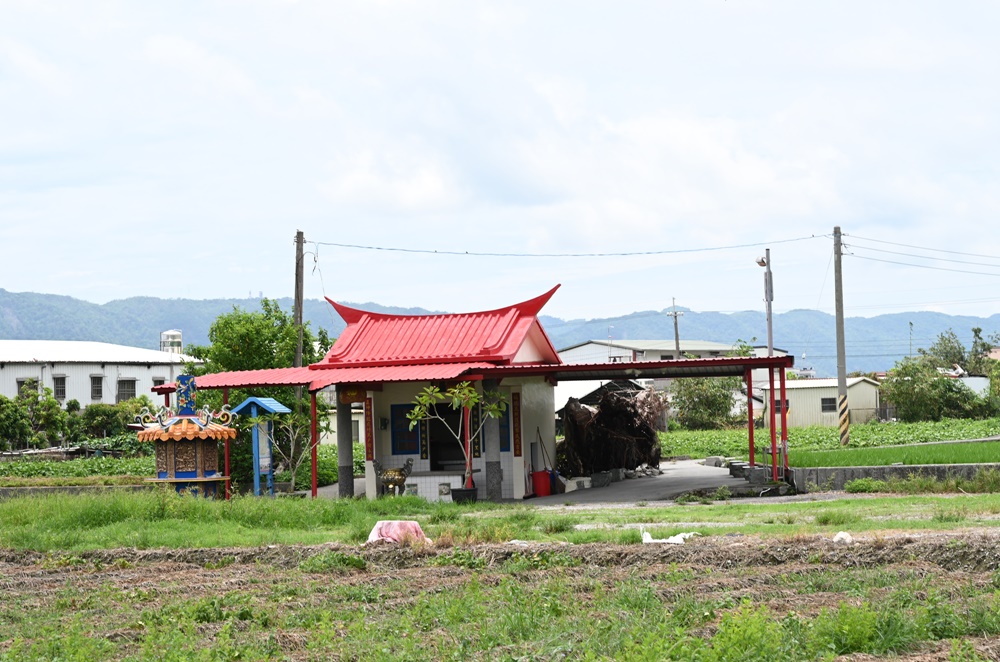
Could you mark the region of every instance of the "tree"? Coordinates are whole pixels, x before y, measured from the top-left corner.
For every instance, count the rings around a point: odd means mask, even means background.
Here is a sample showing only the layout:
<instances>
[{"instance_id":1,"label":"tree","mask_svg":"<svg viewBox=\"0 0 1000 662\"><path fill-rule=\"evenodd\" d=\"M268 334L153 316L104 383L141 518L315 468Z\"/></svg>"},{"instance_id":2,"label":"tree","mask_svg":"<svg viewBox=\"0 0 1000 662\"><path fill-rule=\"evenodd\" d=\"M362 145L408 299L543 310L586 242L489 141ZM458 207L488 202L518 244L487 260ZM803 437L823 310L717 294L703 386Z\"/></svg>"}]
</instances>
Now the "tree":
<instances>
[{"instance_id":1,"label":"tree","mask_svg":"<svg viewBox=\"0 0 1000 662\"><path fill-rule=\"evenodd\" d=\"M0 450L7 450L26 447L31 439L31 428L26 413L16 400L0 395Z\"/></svg>"},{"instance_id":2,"label":"tree","mask_svg":"<svg viewBox=\"0 0 1000 662\"><path fill-rule=\"evenodd\" d=\"M896 417L905 422L934 421L944 418L981 418L993 415L994 409L988 399L980 397L960 381L941 374L933 364L925 360L908 357L897 363L881 384L882 398L896 407Z\"/></svg>"},{"instance_id":3,"label":"tree","mask_svg":"<svg viewBox=\"0 0 1000 662\"><path fill-rule=\"evenodd\" d=\"M39 448L58 445L62 441L65 432L67 415L62 409L59 401L54 398L52 389L46 388L39 389L35 380L28 380L23 385L16 399L17 405L24 413L30 429L30 438L29 443L33 446Z\"/></svg>"},{"instance_id":4,"label":"tree","mask_svg":"<svg viewBox=\"0 0 1000 662\"><path fill-rule=\"evenodd\" d=\"M206 346L190 345L184 350L188 354L205 362L202 367L190 365L185 368L193 375L235 371L293 367L297 343L297 329L292 315L284 311L276 301L263 298L260 311L246 311L235 305L232 312L220 315L212 324L208 333L210 344ZM303 330L303 366L318 362L333 343L322 328L315 337L307 323ZM286 404L292 404L294 390L290 388L257 389L255 394L273 397ZM221 394L202 391L198 395L199 404L210 404L215 408L221 405ZM246 392L235 390L231 395L233 400L240 401L248 397Z\"/></svg>"},{"instance_id":5,"label":"tree","mask_svg":"<svg viewBox=\"0 0 1000 662\"><path fill-rule=\"evenodd\" d=\"M472 476L472 456L470 446L471 439L478 435L489 418L499 418L507 408L501 393L494 391L490 391L480 394L470 382L464 381L442 392L437 386L429 386L419 393L413 402L414 408L406 414L410 422L409 426L411 430L421 421L435 419L441 422L455 438L461 446L466 463L464 484L466 488L474 487ZM458 429L453 429L438 411L438 405L446 403L454 410L461 410L463 414ZM474 432L469 426L471 409L480 405L482 414L480 424Z\"/></svg>"},{"instance_id":6,"label":"tree","mask_svg":"<svg viewBox=\"0 0 1000 662\"><path fill-rule=\"evenodd\" d=\"M722 378L686 378L673 380L669 387L672 405L677 412L677 420L687 429L721 429L729 426L735 417L733 412L736 402L736 394L740 392L743 381L738 377L724 377ZM739 339L728 356L751 356L753 352L752 344Z\"/></svg>"},{"instance_id":7,"label":"tree","mask_svg":"<svg viewBox=\"0 0 1000 662\"><path fill-rule=\"evenodd\" d=\"M928 349L918 348L918 354L926 359L935 367L950 369L956 365L965 367L967 355L964 346L952 329L940 333L933 344Z\"/></svg>"}]
</instances>

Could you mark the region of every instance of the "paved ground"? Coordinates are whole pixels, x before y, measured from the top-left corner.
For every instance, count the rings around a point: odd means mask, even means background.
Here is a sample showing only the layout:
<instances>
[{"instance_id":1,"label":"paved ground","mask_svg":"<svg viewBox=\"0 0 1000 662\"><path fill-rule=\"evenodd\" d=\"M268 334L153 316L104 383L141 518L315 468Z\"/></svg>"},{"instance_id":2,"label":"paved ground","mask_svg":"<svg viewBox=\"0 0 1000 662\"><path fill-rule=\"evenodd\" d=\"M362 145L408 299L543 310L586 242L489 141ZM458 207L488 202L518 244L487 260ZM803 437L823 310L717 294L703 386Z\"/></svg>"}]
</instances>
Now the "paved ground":
<instances>
[{"instance_id":1,"label":"paved ground","mask_svg":"<svg viewBox=\"0 0 1000 662\"><path fill-rule=\"evenodd\" d=\"M619 481L603 488L594 488L574 491L552 496L529 499L525 502L537 505L560 505L566 503L582 504L599 503L633 503L641 501L649 502L673 499L684 492L707 489L713 490L723 485L732 487L748 485L744 479L731 477L728 468L707 467L694 460L661 463L663 475ZM318 489L318 496L326 498L337 498L339 487L335 484ZM365 487L363 478L355 478L355 496L365 495Z\"/></svg>"},{"instance_id":2,"label":"paved ground","mask_svg":"<svg viewBox=\"0 0 1000 662\"><path fill-rule=\"evenodd\" d=\"M606 503L633 503L641 501L649 502L673 499L680 494L694 490L709 489L713 490L723 485L731 487L744 487L748 484L745 479L730 477L728 468L707 467L694 460L665 462L660 465L663 474L659 476L645 477L615 482L606 487L572 491L562 494L530 499L528 502L539 505Z\"/></svg>"}]
</instances>

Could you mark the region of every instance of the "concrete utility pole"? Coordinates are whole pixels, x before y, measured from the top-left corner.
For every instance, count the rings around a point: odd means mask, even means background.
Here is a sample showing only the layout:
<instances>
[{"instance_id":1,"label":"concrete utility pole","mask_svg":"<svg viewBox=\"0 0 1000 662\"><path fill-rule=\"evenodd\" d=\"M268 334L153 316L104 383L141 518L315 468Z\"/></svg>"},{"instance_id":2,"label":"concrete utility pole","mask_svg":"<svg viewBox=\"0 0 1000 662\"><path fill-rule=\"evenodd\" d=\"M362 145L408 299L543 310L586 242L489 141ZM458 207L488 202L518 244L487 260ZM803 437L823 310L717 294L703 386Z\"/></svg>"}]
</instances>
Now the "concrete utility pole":
<instances>
[{"instance_id":1,"label":"concrete utility pole","mask_svg":"<svg viewBox=\"0 0 1000 662\"><path fill-rule=\"evenodd\" d=\"M297 344L293 367L301 367L303 354L303 310L304 264L304 235L302 231L297 231L295 240L296 250L294 305L293 315L297 330Z\"/></svg>"},{"instance_id":2,"label":"concrete utility pole","mask_svg":"<svg viewBox=\"0 0 1000 662\"><path fill-rule=\"evenodd\" d=\"M835 225L834 232L834 255L836 314L837 367L838 389L838 402L840 437L840 442L843 447L849 445L849 426L850 418L847 395L846 374L846 361L842 272L841 264L842 254L841 228Z\"/></svg>"},{"instance_id":3,"label":"concrete utility pole","mask_svg":"<svg viewBox=\"0 0 1000 662\"><path fill-rule=\"evenodd\" d=\"M297 329L297 345L293 363L294 367L301 367L303 355L303 311L304 263L304 233L298 230L295 238L296 252L295 277L295 285L293 311L293 319ZM301 412L302 386L295 386L296 411Z\"/></svg>"},{"instance_id":4,"label":"concrete utility pole","mask_svg":"<svg viewBox=\"0 0 1000 662\"><path fill-rule=\"evenodd\" d=\"M678 320L679 316L683 316L684 313L676 311L676 299L672 297L672 312L667 315L673 317L673 323L674 327L676 359L682 359L679 339L679 329Z\"/></svg>"}]
</instances>

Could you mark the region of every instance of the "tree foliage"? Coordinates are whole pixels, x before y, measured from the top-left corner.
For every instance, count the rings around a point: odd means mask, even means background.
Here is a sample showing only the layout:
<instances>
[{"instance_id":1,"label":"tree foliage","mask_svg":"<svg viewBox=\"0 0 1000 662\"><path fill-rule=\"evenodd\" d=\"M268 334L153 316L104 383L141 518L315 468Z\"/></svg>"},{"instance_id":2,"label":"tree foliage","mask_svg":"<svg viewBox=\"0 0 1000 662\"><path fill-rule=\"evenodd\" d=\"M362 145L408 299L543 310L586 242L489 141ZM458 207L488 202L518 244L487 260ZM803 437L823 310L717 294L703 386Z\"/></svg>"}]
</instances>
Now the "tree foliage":
<instances>
[{"instance_id":1,"label":"tree foliage","mask_svg":"<svg viewBox=\"0 0 1000 662\"><path fill-rule=\"evenodd\" d=\"M219 316L212 324L209 331L210 344L205 346L189 345L184 351L188 354L205 362L201 367L187 366L188 373L196 375L223 372L293 367L297 343L297 329L292 315L281 308L276 301L263 298L260 311L248 311L235 306L231 312ZM303 366L319 361L332 345L332 341L322 328L315 335L307 323L303 329ZM290 388L254 389L253 395L275 398L287 405L292 403L294 390ZM222 406L220 393L198 392L198 405ZM240 402L251 394L235 389L231 394L231 401Z\"/></svg>"},{"instance_id":2,"label":"tree foliage","mask_svg":"<svg viewBox=\"0 0 1000 662\"><path fill-rule=\"evenodd\" d=\"M413 402L413 407L406 415L410 422L410 430L422 420L438 420L445 426L460 445L466 462L465 483L466 487L471 487L472 475L470 449L466 448L461 422L457 429L452 428L446 419L438 412L438 405L447 404L454 410L471 410L475 407L480 407L482 415L479 426L469 432L469 439L476 437L490 418L499 418L506 409L506 403L501 393L494 391L479 392L470 382L464 381L443 391L438 387L433 385L425 388L418 394Z\"/></svg>"},{"instance_id":3,"label":"tree foliage","mask_svg":"<svg viewBox=\"0 0 1000 662\"><path fill-rule=\"evenodd\" d=\"M896 418L904 422L937 421L946 418L983 418L995 415L996 409L988 398L981 397L960 381L941 374L933 364L921 358L907 358L899 362L882 383L881 387L883 399L896 407Z\"/></svg>"},{"instance_id":4,"label":"tree foliage","mask_svg":"<svg viewBox=\"0 0 1000 662\"><path fill-rule=\"evenodd\" d=\"M721 378L684 378L672 380L669 389L671 400L677 419L684 428L695 430L720 429L731 426L738 418L741 422L746 419L738 413L734 414L736 398L742 387L742 380L738 377L723 377ZM754 348L748 343L740 339L729 356L751 356Z\"/></svg>"}]
</instances>

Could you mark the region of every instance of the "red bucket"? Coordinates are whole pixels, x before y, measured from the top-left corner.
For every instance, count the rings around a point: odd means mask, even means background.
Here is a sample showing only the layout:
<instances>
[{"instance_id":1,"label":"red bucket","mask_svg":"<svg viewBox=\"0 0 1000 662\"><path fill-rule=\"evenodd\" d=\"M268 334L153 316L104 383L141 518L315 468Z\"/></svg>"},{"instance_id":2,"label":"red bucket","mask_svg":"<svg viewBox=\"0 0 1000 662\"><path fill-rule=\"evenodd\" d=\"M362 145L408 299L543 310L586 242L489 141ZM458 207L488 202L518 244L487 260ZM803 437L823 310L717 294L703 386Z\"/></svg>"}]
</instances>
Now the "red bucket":
<instances>
[{"instance_id":1,"label":"red bucket","mask_svg":"<svg viewBox=\"0 0 1000 662\"><path fill-rule=\"evenodd\" d=\"M539 471L537 472L532 472L532 479L535 496L542 497L551 495L551 476L549 471Z\"/></svg>"}]
</instances>

